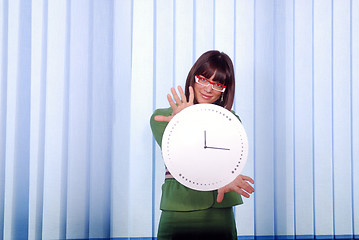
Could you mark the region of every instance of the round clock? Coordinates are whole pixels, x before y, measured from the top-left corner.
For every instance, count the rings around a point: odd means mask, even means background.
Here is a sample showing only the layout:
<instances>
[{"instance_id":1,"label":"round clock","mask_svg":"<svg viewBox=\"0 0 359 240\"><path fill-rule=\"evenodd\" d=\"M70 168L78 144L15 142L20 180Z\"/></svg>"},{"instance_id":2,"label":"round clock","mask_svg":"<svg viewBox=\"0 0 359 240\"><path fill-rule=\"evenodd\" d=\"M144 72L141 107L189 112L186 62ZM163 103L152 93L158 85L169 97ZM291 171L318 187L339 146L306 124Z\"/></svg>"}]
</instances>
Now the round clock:
<instances>
[{"instance_id":1,"label":"round clock","mask_svg":"<svg viewBox=\"0 0 359 240\"><path fill-rule=\"evenodd\" d=\"M237 117L233 113L222 107L212 104L197 104L186 108L174 116L167 126L164 133L162 141L162 153L166 166L174 178L186 187L201 191L210 191L218 189L232 182L240 173L246 163L248 152L248 142L246 133L243 126Z\"/></svg>"}]
</instances>

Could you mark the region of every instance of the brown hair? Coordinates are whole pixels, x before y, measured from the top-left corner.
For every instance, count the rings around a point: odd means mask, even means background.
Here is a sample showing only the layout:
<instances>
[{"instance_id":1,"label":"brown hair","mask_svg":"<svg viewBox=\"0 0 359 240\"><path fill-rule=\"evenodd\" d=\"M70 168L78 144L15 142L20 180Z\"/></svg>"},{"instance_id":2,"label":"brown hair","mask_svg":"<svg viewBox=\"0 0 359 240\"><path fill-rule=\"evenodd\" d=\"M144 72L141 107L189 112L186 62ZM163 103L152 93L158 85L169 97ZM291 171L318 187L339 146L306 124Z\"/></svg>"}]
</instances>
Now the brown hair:
<instances>
[{"instance_id":1,"label":"brown hair","mask_svg":"<svg viewBox=\"0 0 359 240\"><path fill-rule=\"evenodd\" d=\"M235 80L233 64L229 56L222 52L212 50L206 52L199 57L192 67L187 77L185 88L185 94L188 100L189 96L189 86L194 87L195 82L194 75L201 75L209 79L214 73L216 70L216 74L213 80L225 85L226 85L226 89L223 96L223 101L221 101L221 96L214 104L224 107L229 110L231 110L233 104L235 91ZM195 104L197 104L195 99Z\"/></svg>"}]
</instances>

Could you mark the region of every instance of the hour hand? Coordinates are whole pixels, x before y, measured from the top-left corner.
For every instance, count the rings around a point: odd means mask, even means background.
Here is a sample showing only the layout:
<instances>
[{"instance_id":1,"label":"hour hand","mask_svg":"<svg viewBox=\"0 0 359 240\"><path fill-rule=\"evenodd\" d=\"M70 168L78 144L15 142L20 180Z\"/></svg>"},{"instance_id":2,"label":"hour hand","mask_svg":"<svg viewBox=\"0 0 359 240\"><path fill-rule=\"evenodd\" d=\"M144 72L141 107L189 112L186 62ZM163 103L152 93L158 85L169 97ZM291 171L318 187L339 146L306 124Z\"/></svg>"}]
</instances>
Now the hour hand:
<instances>
[{"instance_id":1,"label":"hour hand","mask_svg":"<svg viewBox=\"0 0 359 240\"><path fill-rule=\"evenodd\" d=\"M205 148L213 149L224 150L229 150L231 149L225 148L213 147L205 146Z\"/></svg>"}]
</instances>

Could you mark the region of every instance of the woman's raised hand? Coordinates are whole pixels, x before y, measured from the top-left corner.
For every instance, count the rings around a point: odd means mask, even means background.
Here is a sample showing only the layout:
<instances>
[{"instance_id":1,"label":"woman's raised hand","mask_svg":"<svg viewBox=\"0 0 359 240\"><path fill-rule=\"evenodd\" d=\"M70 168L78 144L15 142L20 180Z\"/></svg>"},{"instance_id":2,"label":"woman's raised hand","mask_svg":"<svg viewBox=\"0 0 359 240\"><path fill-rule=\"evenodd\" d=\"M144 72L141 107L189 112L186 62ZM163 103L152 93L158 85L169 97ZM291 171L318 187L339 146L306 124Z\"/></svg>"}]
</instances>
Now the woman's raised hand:
<instances>
[{"instance_id":1,"label":"woman's raised hand","mask_svg":"<svg viewBox=\"0 0 359 240\"><path fill-rule=\"evenodd\" d=\"M185 108L189 106L193 105L194 99L194 91L191 85L189 88L189 97L188 102L182 88L178 85L178 89L180 96L180 98L173 87L172 89L171 87L171 92L173 96L173 100L170 94L167 95L167 98L170 105L173 111L172 115L170 116L164 116L158 115L153 118L157 121L165 122L169 122L174 116Z\"/></svg>"},{"instance_id":2,"label":"woman's raised hand","mask_svg":"<svg viewBox=\"0 0 359 240\"><path fill-rule=\"evenodd\" d=\"M231 192L229 191L234 191L247 198L251 196L248 194L252 194L254 192L254 188L248 183L254 184L254 180L251 178L247 176L243 175L238 175L235 180L230 183L222 188L218 189L217 202L221 203L224 197L224 193Z\"/></svg>"}]
</instances>

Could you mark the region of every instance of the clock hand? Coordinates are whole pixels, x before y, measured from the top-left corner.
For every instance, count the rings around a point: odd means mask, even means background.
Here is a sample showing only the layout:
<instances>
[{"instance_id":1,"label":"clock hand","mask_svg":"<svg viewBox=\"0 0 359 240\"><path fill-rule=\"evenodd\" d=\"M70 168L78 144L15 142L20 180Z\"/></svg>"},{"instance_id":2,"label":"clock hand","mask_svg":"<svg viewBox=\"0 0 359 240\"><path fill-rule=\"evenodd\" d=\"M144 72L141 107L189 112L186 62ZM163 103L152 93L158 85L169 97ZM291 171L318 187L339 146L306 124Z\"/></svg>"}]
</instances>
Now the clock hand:
<instances>
[{"instance_id":1,"label":"clock hand","mask_svg":"<svg viewBox=\"0 0 359 240\"><path fill-rule=\"evenodd\" d=\"M212 147L208 147L206 144L206 130L204 130L204 146L205 150L207 148L213 149L224 150L229 150L231 149L225 148Z\"/></svg>"},{"instance_id":2,"label":"clock hand","mask_svg":"<svg viewBox=\"0 0 359 240\"><path fill-rule=\"evenodd\" d=\"M205 146L205 148L213 149L224 150L231 150L227 148L222 148L214 147Z\"/></svg>"},{"instance_id":3,"label":"clock hand","mask_svg":"<svg viewBox=\"0 0 359 240\"><path fill-rule=\"evenodd\" d=\"M206 141L206 131L204 131L204 148L207 148Z\"/></svg>"}]
</instances>

